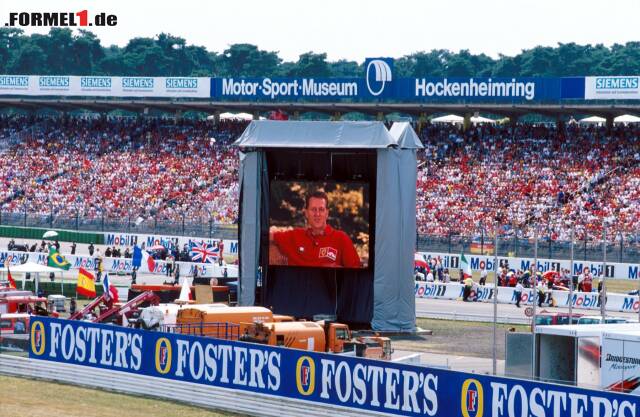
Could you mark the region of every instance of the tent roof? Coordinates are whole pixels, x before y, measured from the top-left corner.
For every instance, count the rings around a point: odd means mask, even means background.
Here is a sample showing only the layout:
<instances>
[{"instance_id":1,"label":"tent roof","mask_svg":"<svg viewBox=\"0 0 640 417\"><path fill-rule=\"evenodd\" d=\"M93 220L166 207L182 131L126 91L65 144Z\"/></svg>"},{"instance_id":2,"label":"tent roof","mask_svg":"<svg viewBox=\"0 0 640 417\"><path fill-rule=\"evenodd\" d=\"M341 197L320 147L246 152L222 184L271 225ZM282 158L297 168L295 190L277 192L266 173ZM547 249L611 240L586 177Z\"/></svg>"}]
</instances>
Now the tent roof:
<instances>
[{"instance_id":1,"label":"tent roof","mask_svg":"<svg viewBox=\"0 0 640 417\"><path fill-rule=\"evenodd\" d=\"M462 124L464 121L464 117L452 114L438 117L431 119L431 123L457 123ZM496 123L496 120L491 119L480 116L474 116L470 118L470 122L475 124L480 123Z\"/></svg>"},{"instance_id":2,"label":"tent roof","mask_svg":"<svg viewBox=\"0 0 640 417\"><path fill-rule=\"evenodd\" d=\"M640 117L639 117L632 115L625 114L614 118L614 123L640 123Z\"/></svg>"},{"instance_id":3,"label":"tent roof","mask_svg":"<svg viewBox=\"0 0 640 417\"><path fill-rule=\"evenodd\" d=\"M395 122L389 131L390 135L395 139L399 147L405 149L422 149L423 146L419 138L408 122Z\"/></svg>"},{"instance_id":4,"label":"tent roof","mask_svg":"<svg viewBox=\"0 0 640 417\"><path fill-rule=\"evenodd\" d=\"M61 272L61 269L51 267L39 264L32 262L29 262L13 267L8 268L12 272L46 273L53 272ZM0 268L0 271L7 272L7 268Z\"/></svg>"},{"instance_id":5,"label":"tent roof","mask_svg":"<svg viewBox=\"0 0 640 417\"><path fill-rule=\"evenodd\" d=\"M473 123L496 123L496 120L480 116L474 117L476 116L472 117L471 116L470 121Z\"/></svg>"},{"instance_id":6,"label":"tent roof","mask_svg":"<svg viewBox=\"0 0 640 417\"><path fill-rule=\"evenodd\" d=\"M265 120L257 121L253 120L234 144L240 147L271 148L355 148L363 149L376 148L386 148L397 144L382 122L342 122L320 121L279 121Z\"/></svg>"},{"instance_id":7,"label":"tent roof","mask_svg":"<svg viewBox=\"0 0 640 417\"><path fill-rule=\"evenodd\" d=\"M585 118L579 120L579 123L605 123L606 121L606 119L598 116L593 116Z\"/></svg>"},{"instance_id":8,"label":"tent roof","mask_svg":"<svg viewBox=\"0 0 640 417\"><path fill-rule=\"evenodd\" d=\"M447 115L438 117L431 119L432 124L433 123L463 123L464 119L463 117L451 114Z\"/></svg>"}]
</instances>

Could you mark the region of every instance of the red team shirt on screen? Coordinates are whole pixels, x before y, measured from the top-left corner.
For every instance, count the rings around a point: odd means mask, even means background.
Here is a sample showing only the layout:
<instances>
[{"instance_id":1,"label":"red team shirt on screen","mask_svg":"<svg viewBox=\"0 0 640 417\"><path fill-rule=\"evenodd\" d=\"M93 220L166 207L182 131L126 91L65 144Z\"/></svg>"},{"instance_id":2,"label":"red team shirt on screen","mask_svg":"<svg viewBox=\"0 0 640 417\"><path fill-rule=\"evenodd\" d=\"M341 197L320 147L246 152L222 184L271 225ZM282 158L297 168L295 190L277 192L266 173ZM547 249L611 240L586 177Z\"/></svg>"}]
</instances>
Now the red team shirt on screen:
<instances>
[{"instance_id":1,"label":"red team shirt on screen","mask_svg":"<svg viewBox=\"0 0 640 417\"><path fill-rule=\"evenodd\" d=\"M310 229L298 228L282 232L275 232L272 237L283 255L287 257L288 265L295 266L360 268L360 259L348 235L342 231L334 229L327 225L323 235L312 235Z\"/></svg>"}]
</instances>

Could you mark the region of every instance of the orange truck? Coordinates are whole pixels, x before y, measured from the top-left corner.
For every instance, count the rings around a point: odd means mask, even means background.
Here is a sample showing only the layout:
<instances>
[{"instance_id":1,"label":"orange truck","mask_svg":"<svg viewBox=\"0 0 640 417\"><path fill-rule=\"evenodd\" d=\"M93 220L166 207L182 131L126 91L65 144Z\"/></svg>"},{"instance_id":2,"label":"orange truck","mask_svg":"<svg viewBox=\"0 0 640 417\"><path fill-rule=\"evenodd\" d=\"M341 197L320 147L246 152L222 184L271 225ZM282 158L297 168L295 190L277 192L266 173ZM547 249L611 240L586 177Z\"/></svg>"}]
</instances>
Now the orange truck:
<instances>
[{"instance_id":1,"label":"orange truck","mask_svg":"<svg viewBox=\"0 0 640 417\"><path fill-rule=\"evenodd\" d=\"M390 360L392 353L390 339L386 337L374 336L352 337L349 327L345 324L332 322L314 322L297 321L293 322L265 323L257 323L246 328L247 332L240 336L240 340L245 341L319 352L337 353L341 354L351 352L357 356L377 359Z\"/></svg>"},{"instance_id":2,"label":"orange truck","mask_svg":"<svg viewBox=\"0 0 640 417\"><path fill-rule=\"evenodd\" d=\"M341 353L352 352L357 356L389 360L392 353L390 338L375 336L353 338L347 325L333 322L293 321L292 317L273 314L271 310L263 307L218 307L193 305L178 312L175 329L177 333L198 335L251 342L321 352Z\"/></svg>"}]
</instances>

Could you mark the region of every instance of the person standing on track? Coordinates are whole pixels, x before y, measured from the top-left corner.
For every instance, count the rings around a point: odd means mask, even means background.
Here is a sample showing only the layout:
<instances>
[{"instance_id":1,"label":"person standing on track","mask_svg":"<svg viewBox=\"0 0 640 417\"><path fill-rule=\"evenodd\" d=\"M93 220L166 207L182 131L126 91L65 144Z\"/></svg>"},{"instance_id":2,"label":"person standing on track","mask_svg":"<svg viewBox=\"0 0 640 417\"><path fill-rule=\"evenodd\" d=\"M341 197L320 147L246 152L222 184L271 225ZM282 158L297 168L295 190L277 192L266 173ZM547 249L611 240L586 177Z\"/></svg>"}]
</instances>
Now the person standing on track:
<instances>
[{"instance_id":1,"label":"person standing on track","mask_svg":"<svg viewBox=\"0 0 640 417\"><path fill-rule=\"evenodd\" d=\"M520 281L518 281L515 287L514 293L516 298L516 307L520 308L520 304L522 297L522 295L523 287Z\"/></svg>"}]
</instances>

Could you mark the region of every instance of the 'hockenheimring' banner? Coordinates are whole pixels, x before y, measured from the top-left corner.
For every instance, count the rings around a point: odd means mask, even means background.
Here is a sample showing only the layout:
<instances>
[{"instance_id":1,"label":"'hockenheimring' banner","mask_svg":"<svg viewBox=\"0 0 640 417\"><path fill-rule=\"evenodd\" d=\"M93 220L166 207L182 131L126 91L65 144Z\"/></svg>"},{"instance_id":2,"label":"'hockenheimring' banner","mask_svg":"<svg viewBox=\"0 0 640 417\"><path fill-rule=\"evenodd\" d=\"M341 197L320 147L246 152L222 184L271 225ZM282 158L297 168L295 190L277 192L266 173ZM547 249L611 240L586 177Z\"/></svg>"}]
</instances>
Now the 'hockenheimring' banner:
<instances>
[{"instance_id":1,"label":"'hockenheimring' banner","mask_svg":"<svg viewBox=\"0 0 640 417\"><path fill-rule=\"evenodd\" d=\"M639 415L639 400L637 396L522 380L494 377L366 359L222 340L139 330L90 323L39 317L34 317L30 326L30 358L126 372L130 373L307 401L404 416L459 417L509 416L562 417L635 417Z\"/></svg>"}]
</instances>

